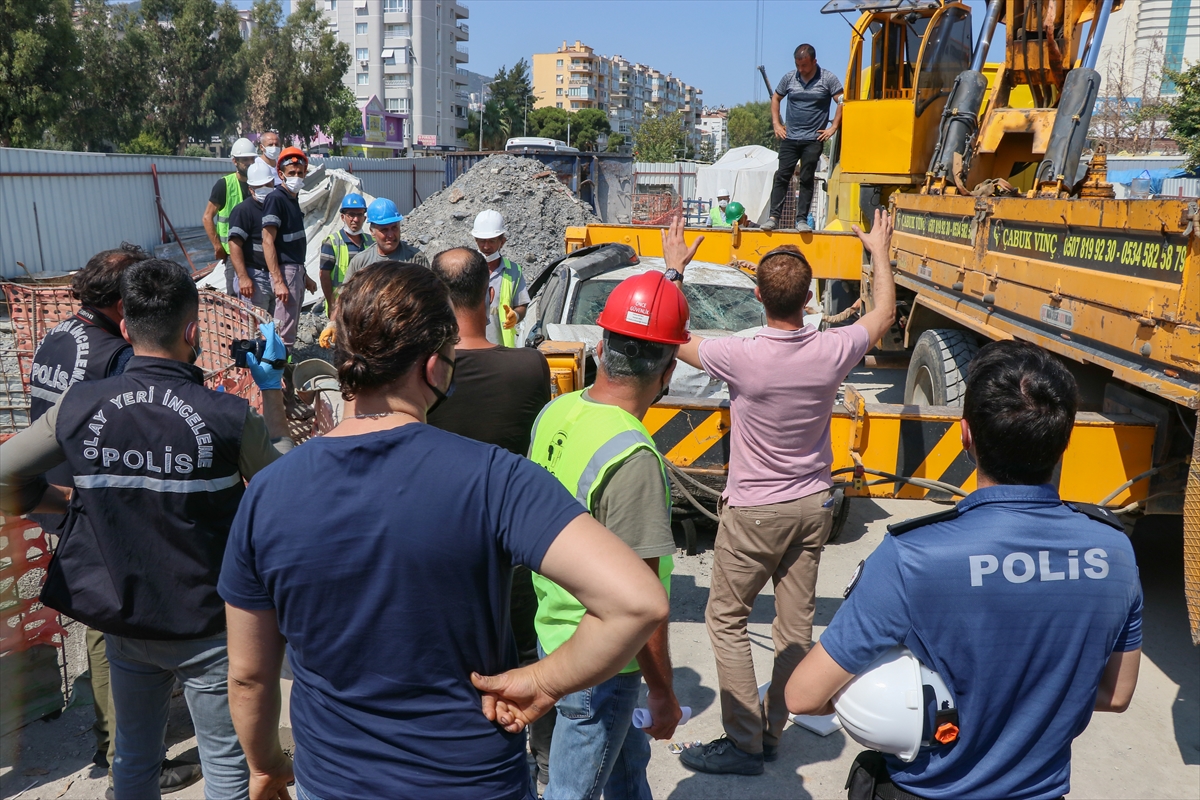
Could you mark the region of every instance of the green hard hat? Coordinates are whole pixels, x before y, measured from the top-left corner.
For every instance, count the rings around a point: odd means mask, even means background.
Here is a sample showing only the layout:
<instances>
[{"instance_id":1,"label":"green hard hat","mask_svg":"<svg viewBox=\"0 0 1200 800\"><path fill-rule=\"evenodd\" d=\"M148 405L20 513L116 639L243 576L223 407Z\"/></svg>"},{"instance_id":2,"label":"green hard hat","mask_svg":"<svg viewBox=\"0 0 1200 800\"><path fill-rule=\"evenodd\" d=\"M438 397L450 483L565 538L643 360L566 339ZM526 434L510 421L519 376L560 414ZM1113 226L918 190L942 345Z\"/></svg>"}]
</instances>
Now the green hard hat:
<instances>
[{"instance_id":1,"label":"green hard hat","mask_svg":"<svg viewBox=\"0 0 1200 800\"><path fill-rule=\"evenodd\" d=\"M735 201L727 204L725 211L726 220L731 223L736 221L743 217L744 213L744 209L743 205Z\"/></svg>"}]
</instances>

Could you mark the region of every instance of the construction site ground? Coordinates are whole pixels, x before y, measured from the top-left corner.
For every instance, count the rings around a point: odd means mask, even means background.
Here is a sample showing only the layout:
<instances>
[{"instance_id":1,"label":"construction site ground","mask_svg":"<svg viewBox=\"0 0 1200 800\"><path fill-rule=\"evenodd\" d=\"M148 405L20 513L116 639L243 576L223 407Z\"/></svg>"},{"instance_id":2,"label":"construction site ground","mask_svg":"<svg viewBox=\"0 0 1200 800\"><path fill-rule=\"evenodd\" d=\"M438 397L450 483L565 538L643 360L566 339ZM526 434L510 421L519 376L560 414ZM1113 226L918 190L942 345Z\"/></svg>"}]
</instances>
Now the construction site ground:
<instances>
[{"instance_id":1,"label":"construction site ground","mask_svg":"<svg viewBox=\"0 0 1200 800\"><path fill-rule=\"evenodd\" d=\"M1154 517L1140 523L1134 537L1145 595L1144 650L1138 686L1132 705L1124 715L1097 714L1073 747L1072 798L1200 798L1200 652L1190 643L1182 581L1182 523L1180 517ZM789 723L782 737L779 759L757 778L692 774L669 752L666 741L653 743L649 782L655 798L816 798L820 800L845 797L844 781L852 760L862 748L838 730L824 738ZM36 722L0 739L0 798L102 799L107 782L104 771L89 766L94 746L90 697L85 678L77 683L75 704L54 721ZM712 562L713 527L700 529L700 555L677 557L672 593L670 638L678 700L693 709L693 721L678 729L674 742L707 741L722 734L715 668L704 620ZM854 499L841 538L824 551L818 585L814 634L818 637L842 602L842 592L857 564L879 544L890 521L930 513L945 507L924 501ZM770 585L766 586L750 616L750 635L760 680L769 678L772 653L770 626L774 612ZM859 369L849 380L871 400L900 403L904 378L903 369ZM198 761L196 742L181 696L175 700L168 732L169 756ZM202 782L172 796L183 800L203 798Z\"/></svg>"}]
</instances>

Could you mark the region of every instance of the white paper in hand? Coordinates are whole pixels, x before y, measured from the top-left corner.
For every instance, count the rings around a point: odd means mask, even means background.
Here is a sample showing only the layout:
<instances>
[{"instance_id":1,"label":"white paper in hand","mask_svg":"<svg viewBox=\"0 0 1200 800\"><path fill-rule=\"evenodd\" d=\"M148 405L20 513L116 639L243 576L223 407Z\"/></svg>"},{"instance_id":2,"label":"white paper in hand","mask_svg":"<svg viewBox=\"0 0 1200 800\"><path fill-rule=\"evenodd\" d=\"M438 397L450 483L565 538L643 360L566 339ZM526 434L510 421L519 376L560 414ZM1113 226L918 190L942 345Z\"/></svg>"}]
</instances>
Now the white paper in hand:
<instances>
[{"instance_id":1,"label":"white paper in hand","mask_svg":"<svg viewBox=\"0 0 1200 800\"><path fill-rule=\"evenodd\" d=\"M645 729L652 725L652 717L649 709L635 708L633 714L633 724L636 728ZM689 720L692 713L690 707L685 706L681 708L682 715L678 725L686 724Z\"/></svg>"},{"instance_id":2,"label":"white paper in hand","mask_svg":"<svg viewBox=\"0 0 1200 800\"><path fill-rule=\"evenodd\" d=\"M789 714L788 719L793 723L801 726L810 731L822 736L826 736L842 728L842 724L835 714L815 716L805 715ZM762 702L772 682L769 681L759 686L759 698Z\"/></svg>"}]
</instances>

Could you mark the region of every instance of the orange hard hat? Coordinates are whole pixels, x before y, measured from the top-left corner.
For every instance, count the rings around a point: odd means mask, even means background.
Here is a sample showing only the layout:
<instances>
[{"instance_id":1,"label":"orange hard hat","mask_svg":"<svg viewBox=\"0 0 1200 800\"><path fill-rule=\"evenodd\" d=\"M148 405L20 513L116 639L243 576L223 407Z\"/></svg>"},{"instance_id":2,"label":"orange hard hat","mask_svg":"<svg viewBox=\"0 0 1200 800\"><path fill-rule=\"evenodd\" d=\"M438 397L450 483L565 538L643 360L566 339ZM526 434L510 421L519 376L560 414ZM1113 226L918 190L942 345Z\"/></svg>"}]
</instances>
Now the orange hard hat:
<instances>
[{"instance_id":1,"label":"orange hard hat","mask_svg":"<svg viewBox=\"0 0 1200 800\"><path fill-rule=\"evenodd\" d=\"M680 289L660 272L652 270L623 280L610 294L597 323L604 330L636 339L679 346L689 341L689 308L685 297Z\"/></svg>"},{"instance_id":2,"label":"orange hard hat","mask_svg":"<svg viewBox=\"0 0 1200 800\"><path fill-rule=\"evenodd\" d=\"M308 156L298 147L291 146L286 148L281 151L276 163L278 169L287 161L295 158L299 158L307 165L309 162Z\"/></svg>"}]
</instances>

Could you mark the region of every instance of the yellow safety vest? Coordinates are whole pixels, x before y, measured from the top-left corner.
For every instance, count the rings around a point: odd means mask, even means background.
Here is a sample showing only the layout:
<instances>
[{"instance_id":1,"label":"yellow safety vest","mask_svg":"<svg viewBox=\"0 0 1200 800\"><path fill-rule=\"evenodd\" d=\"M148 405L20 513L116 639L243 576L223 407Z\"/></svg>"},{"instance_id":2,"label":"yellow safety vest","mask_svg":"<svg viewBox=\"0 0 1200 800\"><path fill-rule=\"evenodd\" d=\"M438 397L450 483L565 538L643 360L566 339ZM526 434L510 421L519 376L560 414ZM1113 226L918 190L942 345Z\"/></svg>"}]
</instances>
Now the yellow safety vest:
<instances>
[{"instance_id":1,"label":"yellow safety vest","mask_svg":"<svg viewBox=\"0 0 1200 800\"><path fill-rule=\"evenodd\" d=\"M728 222L726 218L725 213L719 206L714 204L710 211L710 219L712 227L732 227L732 223Z\"/></svg>"},{"instance_id":2,"label":"yellow safety vest","mask_svg":"<svg viewBox=\"0 0 1200 800\"><path fill-rule=\"evenodd\" d=\"M651 436L641 422L619 407L585 400L581 391L559 396L543 409L534 425L529 459L551 472L593 515L596 490L607 482L607 477L638 449L645 449L655 454L662 470L664 501L669 508L671 502L665 467ZM563 644L574 632L585 613L583 605L564 588L534 572L533 582L538 601L535 626L542 649L548 654ZM668 555L659 558L659 577L669 595L673 558ZM622 674L638 671L636 659L623 669Z\"/></svg>"},{"instance_id":3,"label":"yellow safety vest","mask_svg":"<svg viewBox=\"0 0 1200 800\"><path fill-rule=\"evenodd\" d=\"M506 258L502 258L500 298L497 307L497 323L502 345L509 347L516 347L516 328L504 329L505 316L503 310L505 305L511 306L516 287L520 278L520 267Z\"/></svg>"},{"instance_id":4,"label":"yellow safety vest","mask_svg":"<svg viewBox=\"0 0 1200 800\"><path fill-rule=\"evenodd\" d=\"M225 194L226 199L224 205L218 212L216 219L216 228L222 245L227 245L229 236L229 220L233 209L244 200L238 173L234 172L225 176L226 189Z\"/></svg>"},{"instance_id":5,"label":"yellow safety vest","mask_svg":"<svg viewBox=\"0 0 1200 800\"><path fill-rule=\"evenodd\" d=\"M345 281L347 268L352 255L349 248L349 244L345 241L342 230L338 230L328 236L325 241L331 246L335 255L335 265L331 273L331 277L333 285L333 300L336 300ZM360 234L363 238L363 245L359 252L374 244L372 235L364 231ZM332 310L327 303L326 314L328 315Z\"/></svg>"}]
</instances>

